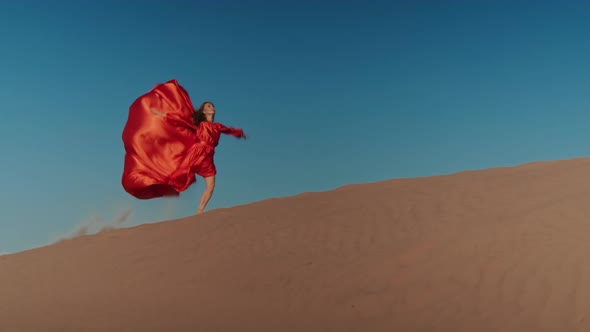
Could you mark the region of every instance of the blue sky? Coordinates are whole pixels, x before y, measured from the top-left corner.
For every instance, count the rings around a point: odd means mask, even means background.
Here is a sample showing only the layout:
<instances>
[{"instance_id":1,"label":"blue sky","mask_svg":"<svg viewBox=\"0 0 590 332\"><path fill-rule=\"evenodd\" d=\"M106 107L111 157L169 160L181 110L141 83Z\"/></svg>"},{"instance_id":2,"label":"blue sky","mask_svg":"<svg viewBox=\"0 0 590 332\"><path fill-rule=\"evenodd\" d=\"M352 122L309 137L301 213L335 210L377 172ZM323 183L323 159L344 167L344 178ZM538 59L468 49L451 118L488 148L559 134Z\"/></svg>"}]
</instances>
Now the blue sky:
<instances>
[{"instance_id":1,"label":"blue sky","mask_svg":"<svg viewBox=\"0 0 590 332\"><path fill-rule=\"evenodd\" d=\"M392 178L424 176L543 160L587 156L589 152L590 60L590 5L583 2L513 1L318 1L9 1L0 3L0 97L2 101L1 137L0 252L14 252L47 244L97 215L109 221L127 209L132 209L129 226L192 215L204 185L200 180L177 200L140 201L126 194L120 184L124 153L121 136L130 103L158 83L175 77L187 89L195 105L207 99L216 102L218 122L243 128L251 136L247 142L224 136L215 155L219 173L216 191L208 208L228 207L268 198L332 189L346 184L378 181Z\"/></svg>"}]
</instances>

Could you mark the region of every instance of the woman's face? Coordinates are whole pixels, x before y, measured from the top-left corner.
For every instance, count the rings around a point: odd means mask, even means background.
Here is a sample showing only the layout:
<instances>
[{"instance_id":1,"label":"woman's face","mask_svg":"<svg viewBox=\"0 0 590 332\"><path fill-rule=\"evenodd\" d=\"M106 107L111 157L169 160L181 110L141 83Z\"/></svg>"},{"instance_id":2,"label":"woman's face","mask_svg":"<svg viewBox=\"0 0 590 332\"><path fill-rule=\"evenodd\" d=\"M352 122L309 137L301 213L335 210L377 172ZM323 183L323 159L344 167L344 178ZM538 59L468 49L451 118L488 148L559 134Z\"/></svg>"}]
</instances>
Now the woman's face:
<instances>
[{"instance_id":1,"label":"woman's face","mask_svg":"<svg viewBox=\"0 0 590 332\"><path fill-rule=\"evenodd\" d=\"M204 105L203 112L206 115L211 115L211 116L215 114L215 106L211 103L207 103Z\"/></svg>"}]
</instances>

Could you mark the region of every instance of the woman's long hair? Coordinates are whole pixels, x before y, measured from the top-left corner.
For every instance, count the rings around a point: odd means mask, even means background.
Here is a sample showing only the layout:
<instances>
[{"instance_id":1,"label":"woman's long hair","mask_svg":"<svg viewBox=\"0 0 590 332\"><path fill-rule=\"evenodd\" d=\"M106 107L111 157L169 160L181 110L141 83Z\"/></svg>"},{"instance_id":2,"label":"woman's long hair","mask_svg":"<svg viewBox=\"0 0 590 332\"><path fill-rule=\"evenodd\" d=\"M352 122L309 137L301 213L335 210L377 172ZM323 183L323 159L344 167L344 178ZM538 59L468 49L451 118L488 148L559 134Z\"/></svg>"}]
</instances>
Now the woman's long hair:
<instances>
[{"instance_id":1,"label":"woman's long hair","mask_svg":"<svg viewBox=\"0 0 590 332\"><path fill-rule=\"evenodd\" d=\"M208 101L204 101L200 106L194 113L193 115L193 119L195 126L199 126L200 123L204 121L206 121L206 117L204 113L203 112L204 106L207 104L212 104L213 106L213 103ZM214 117L216 115L213 115L213 119Z\"/></svg>"}]
</instances>

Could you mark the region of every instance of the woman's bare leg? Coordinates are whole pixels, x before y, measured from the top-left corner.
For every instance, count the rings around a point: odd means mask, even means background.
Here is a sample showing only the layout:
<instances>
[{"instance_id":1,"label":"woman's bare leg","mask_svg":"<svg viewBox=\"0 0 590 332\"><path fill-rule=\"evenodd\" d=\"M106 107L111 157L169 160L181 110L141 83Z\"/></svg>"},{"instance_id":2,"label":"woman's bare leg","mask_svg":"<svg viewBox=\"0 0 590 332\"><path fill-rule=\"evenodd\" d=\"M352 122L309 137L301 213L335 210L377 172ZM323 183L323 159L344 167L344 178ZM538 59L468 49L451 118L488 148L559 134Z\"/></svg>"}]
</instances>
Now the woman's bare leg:
<instances>
[{"instance_id":1,"label":"woman's bare leg","mask_svg":"<svg viewBox=\"0 0 590 332\"><path fill-rule=\"evenodd\" d=\"M215 185L215 176L209 176L211 177L206 177L204 178L206 186L201 197L200 203L197 212L197 214L203 213L203 212L213 193Z\"/></svg>"}]
</instances>

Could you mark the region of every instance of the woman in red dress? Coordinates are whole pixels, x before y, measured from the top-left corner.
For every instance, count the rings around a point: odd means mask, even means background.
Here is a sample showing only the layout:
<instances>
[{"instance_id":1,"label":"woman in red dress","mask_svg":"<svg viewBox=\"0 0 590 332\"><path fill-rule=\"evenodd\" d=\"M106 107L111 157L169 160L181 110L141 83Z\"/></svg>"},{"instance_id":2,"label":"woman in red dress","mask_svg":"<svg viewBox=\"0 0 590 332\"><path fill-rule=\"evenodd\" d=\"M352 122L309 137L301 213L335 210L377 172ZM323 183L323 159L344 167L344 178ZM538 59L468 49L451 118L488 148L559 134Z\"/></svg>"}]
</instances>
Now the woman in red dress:
<instances>
[{"instance_id":1,"label":"woman in red dress","mask_svg":"<svg viewBox=\"0 0 590 332\"><path fill-rule=\"evenodd\" d=\"M205 102L195 111L187 91L174 79L158 85L135 100L130 107L128 117L122 135L125 151L124 167L121 182L126 192L139 199L150 199L168 196L177 196L196 181L195 174L203 177L206 185L197 210L197 215L203 212L213 193L215 182L216 168L214 162L215 149L222 133L245 139L243 129L228 127L214 121L216 109L213 103Z\"/></svg>"},{"instance_id":2,"label":"woman in red dress","mask_svg":"<svg viewBox=\"0 0 590 332\"><path fill-rule=\"evenodd\" d=\"M194 181L190 175L195 174L203 177L206 186L200 200L197 215L203 212L213 193L215 185L215 177L217 173L214 161L215 148L218 144L221 134L225 134L240 138L247 139L242 129L238 128L228 127L220 123L214 121L216 109L212 102L204 102L195 112L193 116L195 133L195 141L193 145L189 147L184 160L177 170L171 177L180 188L188 187ZM175 121L174 117L167 117L167 121Z\"/></svg>"}]
</instances>

